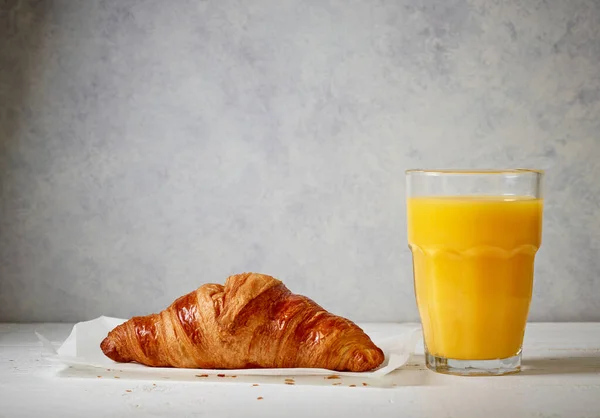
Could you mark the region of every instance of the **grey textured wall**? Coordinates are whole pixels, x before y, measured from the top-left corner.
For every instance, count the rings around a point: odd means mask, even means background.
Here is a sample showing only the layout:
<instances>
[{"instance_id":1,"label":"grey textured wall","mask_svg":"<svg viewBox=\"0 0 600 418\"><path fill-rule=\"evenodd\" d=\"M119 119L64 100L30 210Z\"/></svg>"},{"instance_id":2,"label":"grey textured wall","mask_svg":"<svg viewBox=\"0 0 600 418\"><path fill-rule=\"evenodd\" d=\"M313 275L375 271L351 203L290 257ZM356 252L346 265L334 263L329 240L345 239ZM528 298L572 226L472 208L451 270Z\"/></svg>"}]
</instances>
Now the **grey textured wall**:
<instances>
[{"instance_id":1,"label":"grey textured wall","mask_svg":"<svg viewBox=\"0 0 600 418\"><path fill-rule=\"evenodd\" d=\"M75 321L102 315L126 316L156 311L204 282L221 282L231 273L256 270L281 277L294 292L304 293L334 312L359 320L417 320L405 230L404 169L414 167L532 167L548 169L543 249L539 252L532 320L600 320L600 1L375 0L349 1L262 0L178 1L9 1L0 2L0 321Z\"/></svg>"}]
</instances>

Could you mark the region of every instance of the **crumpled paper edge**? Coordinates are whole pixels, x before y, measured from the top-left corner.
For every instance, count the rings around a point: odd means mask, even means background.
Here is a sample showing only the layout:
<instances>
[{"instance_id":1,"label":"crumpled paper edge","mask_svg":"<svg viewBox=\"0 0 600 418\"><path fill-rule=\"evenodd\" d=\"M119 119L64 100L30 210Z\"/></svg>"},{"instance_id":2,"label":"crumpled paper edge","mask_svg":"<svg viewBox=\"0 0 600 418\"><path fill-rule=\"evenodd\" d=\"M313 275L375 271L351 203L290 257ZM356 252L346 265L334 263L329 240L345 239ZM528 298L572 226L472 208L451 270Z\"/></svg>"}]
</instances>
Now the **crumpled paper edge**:
<instances>
[{"instance_id":1,"label":"crumpled paper edge","mask_svg":"<svg viewBox=\"0 0 600 418\"><path fill-rule=\"evenodd\" d=\"M36 331L35 333L45 351L45 358L52 361L56 361L69 366L90 368L115 369L125 372L135 372L147 375L158 374L165 376L191 376L200 374L214 376L223 374L230 375L263 376L327 376L334 375L338 376L372 378L380 378L404 366L411 358L419 341L422 337L421 328L417 326L409 327L401 334L377 340L376 345L384 347L385 360L376 370L365 372L342 372L328 369L312 368L226 369L200 369L178 368L150 367L136 363L117 363L105 357L100 362L77 354L77 330L93 323L101 321L107 323L106 327L108 331L127 320L102 316L90 321L80 322L74 325L68 337L57 350L48 339ZM99 347L101 340L93 342Z\"/></svg>"}]
</instances>

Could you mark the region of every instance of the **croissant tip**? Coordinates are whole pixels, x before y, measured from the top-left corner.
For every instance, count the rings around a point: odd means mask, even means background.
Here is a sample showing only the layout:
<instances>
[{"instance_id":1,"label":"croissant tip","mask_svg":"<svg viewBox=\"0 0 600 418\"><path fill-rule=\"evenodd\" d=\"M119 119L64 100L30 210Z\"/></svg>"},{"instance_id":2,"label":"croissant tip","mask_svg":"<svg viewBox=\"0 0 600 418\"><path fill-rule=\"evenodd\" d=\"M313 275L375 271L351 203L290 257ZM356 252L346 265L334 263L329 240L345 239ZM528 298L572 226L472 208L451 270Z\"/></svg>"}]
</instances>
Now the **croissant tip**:
<instances>
[{"instance_id":1,"label":"croissant tip","mask_svg":"<svg viewBox=\"0 0 600 418\"><path fill-rule=\"evenodd\" d=\"M352 357L352 362L349 369L354 372L364 372L372 370L378 367L382 364L385 359L385 356L383 352L379 347L375 346L375 348L366 350L356 351Z\"/></svg>"},{"instance_id":2,"label":"croissant tip","mask_svg":"<svg viewBox=\"0 0 600 418\"><path fill-rule=\"evenodd\" d=\"M115 343L114 339L108 336L101 342L100 347L105 355L114 361L119 362L126 362L123 358L119 353L117 348L117 344Z\"/></svg>"}]
</instances>

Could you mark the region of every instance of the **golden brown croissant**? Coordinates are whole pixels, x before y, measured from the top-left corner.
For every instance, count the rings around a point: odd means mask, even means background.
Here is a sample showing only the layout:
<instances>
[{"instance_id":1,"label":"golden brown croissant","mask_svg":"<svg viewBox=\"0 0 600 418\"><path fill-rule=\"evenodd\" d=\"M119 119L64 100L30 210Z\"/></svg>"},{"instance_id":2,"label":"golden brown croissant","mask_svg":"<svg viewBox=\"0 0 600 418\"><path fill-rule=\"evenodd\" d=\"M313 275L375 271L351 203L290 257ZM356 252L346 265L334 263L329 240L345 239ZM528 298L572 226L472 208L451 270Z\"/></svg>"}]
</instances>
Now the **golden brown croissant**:
<instances>
[{"instance_id":1,"label":"golden brown croissant","mask_svg":"<svg viewBox=\"0 0 600 418\"><path fill-rule=\"evenodd\" d=\"M177 299L161 313L140 317L134 317L113 329L101 343L101 348L105 355L117 362L136 362L150 366L214 369L271 368L323 368L340 371L368 371L378 366L384 361L384 354L359 327L349 320L329 313L309 298L291 293L281 281L266 275L251 273L230 276L224 285L206 284L194 291Z\"/></svg>"}]
</instances>

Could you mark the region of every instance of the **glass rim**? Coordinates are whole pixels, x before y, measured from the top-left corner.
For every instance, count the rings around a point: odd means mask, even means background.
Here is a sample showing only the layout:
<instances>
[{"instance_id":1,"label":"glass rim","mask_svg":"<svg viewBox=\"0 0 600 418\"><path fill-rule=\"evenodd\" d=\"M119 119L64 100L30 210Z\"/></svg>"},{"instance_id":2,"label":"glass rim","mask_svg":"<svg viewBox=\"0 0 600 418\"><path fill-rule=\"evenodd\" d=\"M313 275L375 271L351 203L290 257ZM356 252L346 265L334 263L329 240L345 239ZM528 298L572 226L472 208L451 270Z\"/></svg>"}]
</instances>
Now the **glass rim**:
<instances>
[{"instance_id":1,"label":"glass rim","mask_svg":"<svg viewBox=\"0 0 600 418\"><path fill-rule=\"evenodd\" d=\"M407 169L405 172L406 175L415 174L425 175L429 176L450 175L454 174L459 175L507 175L530 174L543 175L545 171L541 169L519 168L514 169Z\"/></svg>"}]
</instances>

